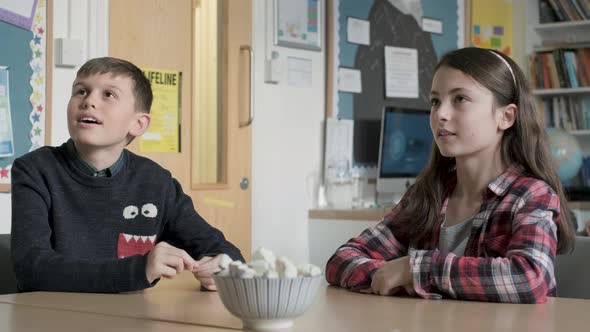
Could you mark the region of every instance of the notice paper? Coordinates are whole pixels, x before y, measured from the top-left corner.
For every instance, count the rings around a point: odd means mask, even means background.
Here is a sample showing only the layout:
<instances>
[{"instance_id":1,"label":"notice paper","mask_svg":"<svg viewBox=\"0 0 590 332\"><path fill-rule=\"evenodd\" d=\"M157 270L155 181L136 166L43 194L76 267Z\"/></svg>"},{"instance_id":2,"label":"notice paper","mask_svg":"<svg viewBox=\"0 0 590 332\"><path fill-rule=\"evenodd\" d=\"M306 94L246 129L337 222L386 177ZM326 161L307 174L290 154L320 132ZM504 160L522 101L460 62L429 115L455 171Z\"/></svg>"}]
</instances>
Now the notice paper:
<instances>
[{"instance_id":1,"label":"notice paper","mask_svg":"<svg viewBox=\"0 0 590 332\"><path fill-rule=\"evenodd\" d=\"M147 132L140 137L140 151L145 152L170 152L174 153L179 152L179 127L180 97L181 76L179 71L175 71L154 69L143 69L143 72L150 82L153 90L153 99L151 111L151 123Z\"/></svg>"},{"instance_id":2,"label":"notice paper","mask_svg":"<svg viewBox=\"0 0 590 332\"><path fill-rule=\"evenodd\" d=\"M349 17L347 20L347 40L349 43L366 45L370 45L370 21Z\"/></svg>"},{"instance_id":3,"label":"notice paper","mask_svg":"<svg viewBox=\"0 0 590 332\"><path fill-rule=\"evenodd\" d=\"M345 92L362 93L361 71L357 69L343 68L339 68L338 73L338 90Z\"/></svg>"},{"instance_id":4,"label":"notice paper","mask_svg":"<svg viewBox=\"0 0 590 332\"><path fill-rule=\"evenodd\" d=\"M384 47L385 59L385 67L386 71L385 76L385 90L386 97L391 98L399 97L404 98L419 98L418 65L418 54L417 49L386 46Z\"/></svg>"},{"instance_id":5,"label":"notice paper","mask_svg":"<svg viewBox=\"0 0 590 332\"><path fill-rule=\"evenodd\" d=\"M8 68L4 66L0 66L0 157L14 156L14 146L12 125L9 92L9 73Z\"/></svg>"},{"instance_id":6,"label":"notice paper","mask_svg":"<svg viewBox=\"0 0 590 332\"><path fill-rule=\"evenodd\" d=\"M303 87L307 87L311 86L312 82L312 61L311 59L292 57L287 57L287 78L288 84L292 86Z\"/></svg>"}]
</instances>

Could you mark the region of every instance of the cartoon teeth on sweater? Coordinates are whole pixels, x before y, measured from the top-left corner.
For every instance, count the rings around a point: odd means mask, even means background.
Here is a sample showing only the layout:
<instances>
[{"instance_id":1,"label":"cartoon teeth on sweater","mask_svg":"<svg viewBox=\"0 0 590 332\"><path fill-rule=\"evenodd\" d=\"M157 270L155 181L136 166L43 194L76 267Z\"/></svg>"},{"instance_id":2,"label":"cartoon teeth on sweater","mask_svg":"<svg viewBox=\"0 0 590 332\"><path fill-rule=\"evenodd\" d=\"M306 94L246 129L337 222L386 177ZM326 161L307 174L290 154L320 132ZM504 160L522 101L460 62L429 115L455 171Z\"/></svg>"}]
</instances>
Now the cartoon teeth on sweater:
<instances>
[{"instance_id":1,"label":"cartoon teeth on sweater","mask_svg":"<svg viewBox=\"0 0 590 332\"><path fill-rule=\"evenodd\" d=\"M117 254L118 258L123 258L139 254L140 255L146 254L155 244L157 234L149 235L139 235L123 233L119 233L118 237ZM153 203L148 203L143 205L140 210L137 206L131 205L124 208L123 212L123 216L126 222L148 222L150 221L154 222L158 212L157 208Z\"/></svg>"}]
</instances>

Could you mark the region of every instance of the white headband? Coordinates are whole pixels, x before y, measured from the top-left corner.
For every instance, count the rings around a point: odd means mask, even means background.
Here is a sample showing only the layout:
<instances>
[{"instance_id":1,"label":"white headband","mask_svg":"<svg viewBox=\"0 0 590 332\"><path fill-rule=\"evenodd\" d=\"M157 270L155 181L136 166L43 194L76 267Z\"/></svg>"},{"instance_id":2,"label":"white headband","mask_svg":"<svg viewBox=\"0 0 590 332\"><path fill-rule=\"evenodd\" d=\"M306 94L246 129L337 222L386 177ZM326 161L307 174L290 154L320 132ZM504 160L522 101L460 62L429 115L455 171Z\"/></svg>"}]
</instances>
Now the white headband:
<instances>
[{"instance_id":1,"label":"white headband","mask_svg":"<svg viewBox=\"0 0 590 332\"><path fill-rule=\"evenodd\" d=\"M508 68L509 69L512 76L513 81L515 89L517 88L516 79L512 68L506 59L502 57L502 56L495 52L490 50L490 54L491 53L498 57Z\"/></svg>"}]
</instances>

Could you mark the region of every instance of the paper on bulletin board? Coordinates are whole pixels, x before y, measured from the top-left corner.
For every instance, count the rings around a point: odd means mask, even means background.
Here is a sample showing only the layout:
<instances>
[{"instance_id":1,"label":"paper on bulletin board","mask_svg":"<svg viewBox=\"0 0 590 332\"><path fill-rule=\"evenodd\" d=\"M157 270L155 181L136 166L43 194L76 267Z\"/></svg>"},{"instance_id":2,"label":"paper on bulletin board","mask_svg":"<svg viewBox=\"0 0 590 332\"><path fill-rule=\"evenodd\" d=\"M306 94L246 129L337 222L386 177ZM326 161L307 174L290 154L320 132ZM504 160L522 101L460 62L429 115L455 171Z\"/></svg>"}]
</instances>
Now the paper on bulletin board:
<instances>
[{"instance_id":1,"label":"paper on bulletin board","mask_svg":"<svg viewBox=\"0 0 590 332\"><path fill-rule=\"evenodd\" d=\"M153 101L150 113L151 117L151 123L148 131L141 136L140 141L140 151L145 152L179 152L179 130L180 96L181 74L179 71L175 71L154 69L143 69L144 73L150 82L152 87L153 95Z\"/></svg>"},{"instance_id":2,"label":"paper on bulletin board","mask_svg":"<svg viewBox=\"0 0 590 332\"><path fill-rule=\"evenodd\" d=\"M14 155L14 143L12 127L9 91L9 73L8 68L4 66L0 66L0 157L6 157Z\"/></svg>"},{"instance_id":3,"label":"paper on bulletin board","mask_svg":"<svg viewBox=\"0 0 590 332\"><path fill-rule=\"evenodd\" d=\"M35 11L37 0L0 0L0 20L1 20L19 27L29 30L31 29Z\"/></svg>"},{"instance_id":4,"label":"paper on bulletin board","mask_svg":"<svg viewBox=\"0 0 590 332\"><path fill-rule=\"evenodd\" d=\"M370 21L366 20L359 19L351 17L347 17L347 40L349 43L365 45L370 45Z\"/></svg>"},{"instance_id":5,"label":"paper on bulletin board","mask_svg":"<svg viewBox=\"0 0 590 332\"><path fill-rule=\"evenodd\" d=\"M387 98L419 98L418 56L418 49L397 47L384 46L385 60L385 67L386 71L385 76L385 93Z\"/></svg>"},{"instance_id":6,"label":"paper on bulletin board","mask_svg":"<svg viewBox=\"0 0 590 332\"><path fill-rule=\"evenodd\" d=\"M362 88L361 71L357 69L346 68L338 68L338 91L357 93L362 93Z\"/></svg>"},{"instance_id":7,"label":"paper on bulletin board","mask_svg":"<svg viewBox=\"0 0 590 332\"><path fill-rule=\"evenodd\" d=\"M513 48L512 29L512 2L507 0L472 0L471 5L471 24L470 39L473 46L484 48L489 48L497 50L511 57Z\"/></svg>"}]
</instances>

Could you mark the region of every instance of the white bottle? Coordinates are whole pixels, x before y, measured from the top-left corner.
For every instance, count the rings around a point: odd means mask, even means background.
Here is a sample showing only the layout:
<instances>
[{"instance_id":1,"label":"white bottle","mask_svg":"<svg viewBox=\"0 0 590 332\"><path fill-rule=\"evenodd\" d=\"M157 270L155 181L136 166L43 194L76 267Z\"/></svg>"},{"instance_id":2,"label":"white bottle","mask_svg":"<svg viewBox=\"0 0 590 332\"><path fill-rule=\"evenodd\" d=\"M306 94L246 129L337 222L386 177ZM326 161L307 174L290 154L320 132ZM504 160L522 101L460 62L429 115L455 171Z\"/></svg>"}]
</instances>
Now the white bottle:
<instances>
[{"instance_id":1,"label":"white bottle","mask_svg":"<svg viewBox=\"0 0 590 332\"><path fill-rule=\"evenodd\" d=\"M367 183L367 179L364 173L363 169L355 168L352 173L352 208L364 208L364 197L366 189Z\"/></svg>"}]
</instances>

